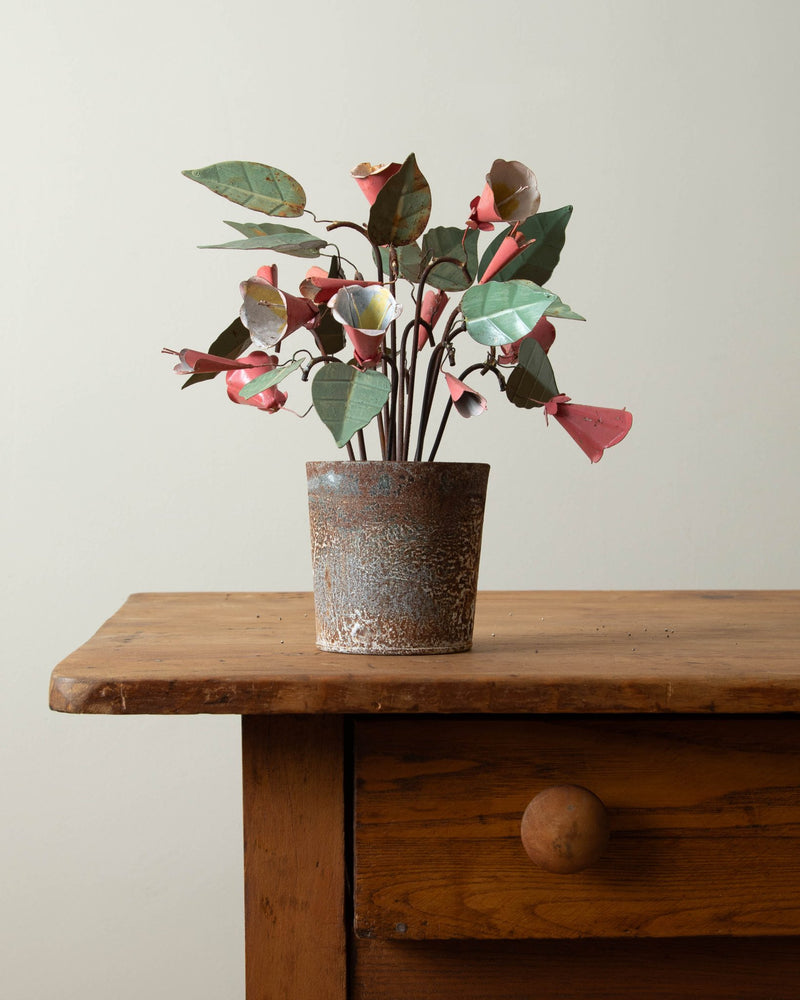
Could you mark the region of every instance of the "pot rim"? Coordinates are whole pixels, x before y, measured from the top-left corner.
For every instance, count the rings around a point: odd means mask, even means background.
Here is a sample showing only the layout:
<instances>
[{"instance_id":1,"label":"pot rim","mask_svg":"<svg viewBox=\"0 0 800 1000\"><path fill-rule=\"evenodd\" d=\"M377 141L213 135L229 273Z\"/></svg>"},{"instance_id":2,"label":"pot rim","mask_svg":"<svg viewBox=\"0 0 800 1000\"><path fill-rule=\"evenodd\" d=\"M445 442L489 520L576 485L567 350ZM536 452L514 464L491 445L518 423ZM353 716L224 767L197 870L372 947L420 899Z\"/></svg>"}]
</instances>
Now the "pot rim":
<instances>
[{"instance_id":1,"label":"pot rim","mask_svg":"<svg viewBox=\"0 0 800 1000\"><path fill-rule=\"evenodd\" d=\"M335 465L355 469L363 467L376 467L419 468L423 467L427 469L440 468L462 468L469 467L491 469L490 463L481 462L453 462L431 461L360 460L354 461L348 459L311 460L305 463L307 469L323 466Z\"/></svg>"}]
</instances>

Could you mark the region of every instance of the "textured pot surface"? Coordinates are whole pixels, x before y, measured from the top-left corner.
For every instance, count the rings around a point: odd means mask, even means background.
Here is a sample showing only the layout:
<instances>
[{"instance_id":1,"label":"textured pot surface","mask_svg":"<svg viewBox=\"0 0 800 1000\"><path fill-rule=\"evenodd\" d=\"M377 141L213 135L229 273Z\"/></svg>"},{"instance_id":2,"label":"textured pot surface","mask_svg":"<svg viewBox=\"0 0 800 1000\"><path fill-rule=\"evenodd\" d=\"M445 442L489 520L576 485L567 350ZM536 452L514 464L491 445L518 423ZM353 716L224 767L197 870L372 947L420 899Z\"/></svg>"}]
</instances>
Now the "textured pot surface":
<instances>
[{"instance_id":1,"label":"textured pot surface","mask_svg":"<svg viewBox=\"0 0 800 1000\"><path fill-rule=\"evenodd\" d=\"M307 462L308 488L318 647L328 651L385 654L440 653L465 651L471 647L484 509L489 465L472 463L364 462Z\"/></svg>"}]
</instances>

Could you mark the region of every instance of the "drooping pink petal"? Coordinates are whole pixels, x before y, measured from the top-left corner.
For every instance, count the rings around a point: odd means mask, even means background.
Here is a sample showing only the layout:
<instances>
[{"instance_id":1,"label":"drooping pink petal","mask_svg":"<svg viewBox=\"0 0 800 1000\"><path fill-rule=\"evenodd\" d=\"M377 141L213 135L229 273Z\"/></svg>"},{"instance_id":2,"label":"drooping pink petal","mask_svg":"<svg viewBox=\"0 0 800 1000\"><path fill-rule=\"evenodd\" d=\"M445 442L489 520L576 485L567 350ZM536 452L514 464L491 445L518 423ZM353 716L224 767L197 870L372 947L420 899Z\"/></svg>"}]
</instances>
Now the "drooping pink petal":
<instances>
[{"instance_id":1,"label":"drooping pink petal","mask_svg":"<svg viewBox=\"0 0 800 1000\"><path fill-rule=\"evenodd\" d=\"M351 286L367 287L379 283L372 281L349 279L330 278L321 267L310 268L300 286L300 292L304 297L318 305L326 304L341 288Z\"/></svg>"},{"instance_id":2,"label":"drooping pink petal","mask_svg":"<svg viewBox=\"0 0 800 1000\"><path fill-rule=\"evenodd\" d=\"M523 234L518 231L505 237L501 243L478 283L482 284L489 281L504 267L519 255L521 252L536 241L532 239L525 241Z\"/></svg>"},{"instance_id":3,"label":"drooping pink petal","mask_svg":"<svg viewBox=\"0 0 800 1000\"><path fill-rule=\"evenodd\" d=\"M445 377L454 407L459 414L464 417L471 417L486 411L487 405L485 398L463 382L446 372Z\"/></svg>"},{"instance_id":4,"label":"drooping pink petal","mask_svg":"<svg viewBox=\"0 0 800 1000\"><path fill-rule=\"evenodd\" d=\"M234 403L251 405L267 412L274 413L283 407L289 396L276 387L269 388L248 399L241 398L239 394L242 388L255 378L275 369L279 360L277 356L268 354L260 351L255 351L240 360L250 362L251 367L227 372L226 379L228 396Z\"/></svg>"},{"instance_id":5,"label":"drooping pink petal","mask_svg":"<svg viewBox=\"0 0 800 1000\"><path fill-rule=\"evenodd\" d=\"M518 361L519 350L522 342L529 338L534 338L547 353L554 342L556 331L554 326L544 315L537 322L532 330L514 343L502 345L497 361L499 365L516 365Z\"/></svg>"},{"instance_id":6,"label":"drooping pink petal","mask_svg":"<svg viewBox=\"0 0 800 1000\"><path fill-rule=\"evenodd\" d=\"M395 163L374 165L364 161L351 170L351 175L355 179L370 205L374 204L375 199L387 180L399 171L401 164Z\"/></svg>"},{"instance_id":7,"label":"drooping pink petal","mask_svg":"<svg viewBox=\"0 0 800 1000\"><path fill-rule=\"evenodd\" d=\"M265 280L276 288L278 285L278 269L276 264L272 264L270 265L265 265L259 268L256 273L256 276Z\"/></svg>"},{"instance_id":8,"label":"drooping pink petal","mask_svg":"<svg viewBox=\"0 0 800 1000\"><path fill-rule=\"evenodd\" d=\"M558 395L550 399L544 406L546 416L552 416L565 429L594 464L602 458L604 450L620 442L626 436L632 425L632 414L624 409L604 408L571 403L570 398L564 395Z\"/></svg>"},{"instance_id":9,"label":"drooping pink petal","mask_svg":"<svg viewBox=\"0 0 800 1000\"><path fill-rule=\"evenodd\" d=\"M183 349L179 352L165 348L162 352L180 357L179 364L174 366L174 371L182 375L194 373L214 373L253 368L253 363L246 358L230 359L189 349Z\"/></svg>"},{"instance_id":10,"label":"drooping pink petal","mask_svg":"<svg viewBox=\"0 0 800 1000\"><path fill-rule=\"evenodd\" d=\"M470 203L470 216L466 222L466 226L471 229L477 229L483 231L494 231L494 222L479 219L478 212L481 201L481 196L476 196Z\"/></svg>"},{"instance_id":11,"label":"drooping pink petal","mask_svg":"<svg viewBox=\"0 0 800 1000\"><path fill-rule=\"evenodd\" d=\"M424 295L421 308L420 318L429 327L420 326L418 334L418 349L421 350L428 341L428 327L432 331L442 314L449 299L448 295L443 291L428 290Z\"/></svg>"}]
</instances>

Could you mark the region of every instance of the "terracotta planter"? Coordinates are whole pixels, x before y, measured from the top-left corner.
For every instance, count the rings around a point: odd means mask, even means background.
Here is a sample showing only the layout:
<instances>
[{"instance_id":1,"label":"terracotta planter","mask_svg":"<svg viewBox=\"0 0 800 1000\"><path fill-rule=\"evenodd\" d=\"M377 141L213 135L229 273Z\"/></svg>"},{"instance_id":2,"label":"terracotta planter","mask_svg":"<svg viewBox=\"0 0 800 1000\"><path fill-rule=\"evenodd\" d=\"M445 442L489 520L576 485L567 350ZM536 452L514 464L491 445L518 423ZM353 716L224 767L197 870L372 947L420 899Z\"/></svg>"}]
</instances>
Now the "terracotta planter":
<instances>
[{"instance_id":1,"label":"terracotta planter","mask_svg":"<svg viewBox=\"0 0 800 1000\"><path fill-rule=\"evenodd\" d=\"M309 506L318 646L327 651L381 654L446 653L465 651L471 647L483 520L489 465L468 463L364 462L307 462Z\"/></svg>"}]
</instances>

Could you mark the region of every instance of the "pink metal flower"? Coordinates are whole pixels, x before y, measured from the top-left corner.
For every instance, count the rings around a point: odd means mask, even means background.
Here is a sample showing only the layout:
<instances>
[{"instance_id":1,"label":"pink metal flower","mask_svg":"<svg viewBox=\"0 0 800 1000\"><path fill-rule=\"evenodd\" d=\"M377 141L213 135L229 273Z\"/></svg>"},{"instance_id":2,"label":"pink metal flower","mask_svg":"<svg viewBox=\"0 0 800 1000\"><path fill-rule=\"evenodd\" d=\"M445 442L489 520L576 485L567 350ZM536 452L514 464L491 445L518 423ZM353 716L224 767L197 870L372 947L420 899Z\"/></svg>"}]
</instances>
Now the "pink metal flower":
<instances>
[{"instance_id":1,"label":"pink metal flower","mask_svg":"<svg viewBox=\"0 0 800 1000\"><path fill-rule=\"evenodd\" d=\"M228 371L226 375L227 390L229 398L235 403L251 405L267 412L274 413L281 409L288 399L288 395L276 387L268 388L248 399L241 398L239 394L242 388L257 377L273 370L277 367L279 360L277 356L255 351L239 360L243 362L249 362L250 367L243 366L236 370Z\"/></svg>"},{"instance_id":2,"label":"pink metal flower","mask_svg":"<svg viewBox=\"0 0 800 1000\"><path fill-rule=\"evenodd\" d=\"M262 267L254 276L240 284L240 290L244 301L240 311L241 320L256 347L267 349L299 328L313 325L318 313L317 307L306 299L280 291L272 279L276 271L271 267Z\"/></svg>"},{"instance_id":3,"label":"pink metal flower","mask_svg":"<svg viewBox=\"0 0 800 1000\"><path fill-rule=\"evenodd\" d=\"M486 410L487 404L484 397L461 381L446 372L445 377L454 407L459 414L464 417L470 417L478 415Z\"/></svg>"},{"instance_id":4,"label":"pink metal flower","mask_svg":"<svg viewBox=\"0 0 800 1000\"><path fill-rule=\"evenodd\" d=\"M428 290L424 295L420 314L420 318L427 326L420 326L418 334L418 349L421 350L428 341L428 326L432 332L442 314L449 299L448 295L443 291Z\"/></svg>"},{"instance_id":5,"label":"pink metal flower","mask_svg":"<svg viewBox=\"0 0 800 1000\"><path fill-rule=\"evenodd\" d=\"M497 359L498 365L516 365L518 361L519 350L523 341L530 338L535 339L547 354L554 341L556 332L554 325L544 316L538 320L533 329L518 340L510 344L502 345L500 349L500 354Z\"/></svg>"},{"instance_id":6,"label":"pink metal flower","mask_svg":"<svg viewBox=\"0 0 800 1000\"><path fill-rule=\"evenodd\" d=\"M535 239L525 240L524 234L515 230L502 240L496 252L478 283L482 284L489 281L504 267L535 242Z\"/></svg>"},{"instance_id":7,"label":"pink metal flower","mask_svg":"<svg viewBox=\"0 0 800 1000\"><path fill-rule=\"evenodd\" d=\"M540 194L535 176L532 171L520 162L496 159L486 177L486 184L482 193L470 203L471 213L466 225L473 229L492 230L496 222L522 222L537 212L540 204Z\"/></svg>"},{"instance_id":8,"label":"pink metal flower","mask_svg":"<svg viewBox=\"0 0 800 1000\"><path fill-rule=\"evenodd\" d=\"M379 282L361 280L332 278L320 267L314 266L308 269L305 279L301 282L300 289L301 293L305 298L318 305L326 304L336 293L341 288L351 286L366 287L377 284Z\"/></svg>"},{"instance_id":9,"label":"pink metal flower","mask_svg":"<svg viewBox=\"0 0 800 1000\"><path fill-rule=\"evenodd\" d=\"M180 352L165 348L161 352L179 357L179 363L174 366L174 371L182 375L196 373L215 373L253 368L255 363L251 360L252 356L246 358L232 359L183 348Z\"/></svg>"},{"instance_id":10,"label":"pink metal flower","mask_svg":"<svg viewBox=\"0 0 800 1000\"><path fill-rule=\"evenodd\" d=\"M374 368L380 359L385 331L400 313L402 308L387 289L376 284L367 286L349 285L340 289L331 299L329 304L334 317L343 327L354 348L354 356L358 365L365 368Z\"/></svg>"},{"instance_id":11,"label":"pink metal flower","mask_svg":"<svg viewBox=\"0 0 800 1000\"><path fill-rule=\"evenodd\" d=\"M400 170L401 164L395 163L374 165L364 161L351 170L351 174L358 184L368 201L370 205L374 204L376 197L388 179Z\"/></svg>"},{"instance_id":12,"label":"pink metal flower","mask_svg":"<svg viewBox=\"0 0 800 1000\"><path fill-rule=\"evenodd\" d=\"M620 442L626 436L632 425L632 414L626 410L596 407L570 403L570 396L558 395L546 402L544 407L546 419L551 415L565 429L594 464L602 458L604 450Z\"/></svg>"}]
</instances>

